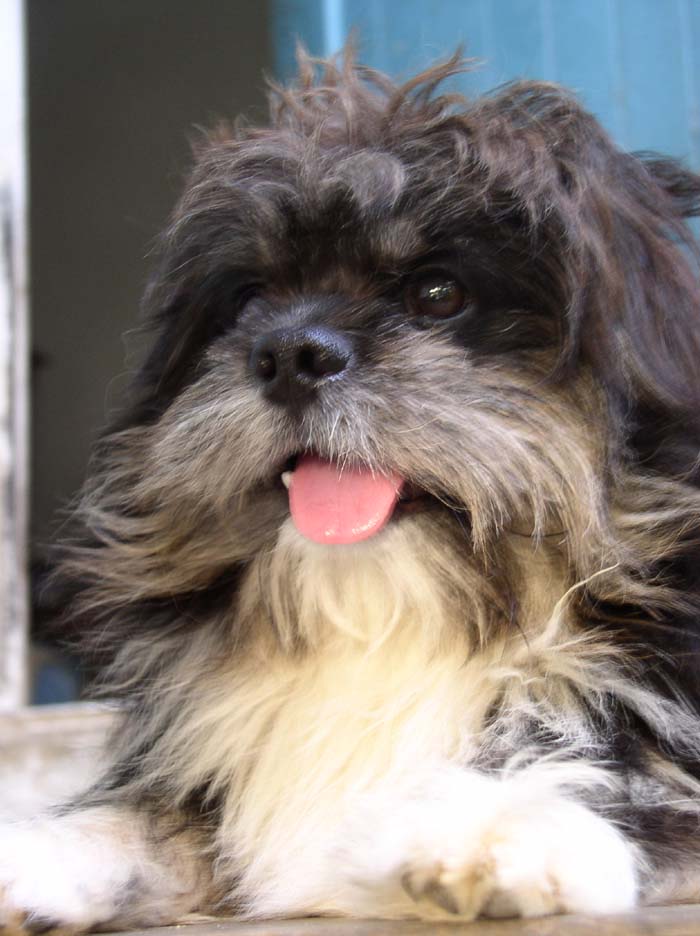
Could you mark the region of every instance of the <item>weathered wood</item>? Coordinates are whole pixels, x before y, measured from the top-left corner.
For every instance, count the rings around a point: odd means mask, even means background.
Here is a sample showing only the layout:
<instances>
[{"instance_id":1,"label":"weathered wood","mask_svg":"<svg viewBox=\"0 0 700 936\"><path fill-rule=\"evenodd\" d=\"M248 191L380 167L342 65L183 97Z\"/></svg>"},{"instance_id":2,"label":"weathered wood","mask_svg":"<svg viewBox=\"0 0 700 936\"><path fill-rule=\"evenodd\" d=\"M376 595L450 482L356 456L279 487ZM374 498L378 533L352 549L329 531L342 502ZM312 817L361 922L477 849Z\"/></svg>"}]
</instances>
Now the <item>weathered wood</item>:
<instances>
[{"instance_id":1,"label":"weathered wood","mask_svg":"<svg viewBox=\"0 0 700 936\"><path fill-rule=\"evenodd\" d=\"M27 326L28 320L27 275L26 146L23 22L23 0L0 0L0 194L0 710L14 710L27 700L27 586L26 563L27 479Z\"/></svg>"},{"instance_id":2,"label":"weathered wood","mask_svg":"<svg viewBox=\"0 0 700 936\"><path fill-rule=\"evenodd\" d=\"M202 923L135 931L129 936L700 936L700 906L678 906L665 908L651 908L633 913L613 916L593 917L578 915L549 917L527 920L485 920L467 924L452 923L438 924L430 923L383 921L363 921L332 919L304 919L249 923L232 920Z\"/></svg>"},{"instance_id":3,"label":"weathered wood","mask_svg":"<svg viewBox=\"0 0 700 936\"><path fill-rule=\"evenodd\" d=\"M93 782L99 771L101 751L115 715L101 706L83 704L35 707L0 715L0 817L15 818L31 815L70 796Z\"/></svg>"}]
</instances>

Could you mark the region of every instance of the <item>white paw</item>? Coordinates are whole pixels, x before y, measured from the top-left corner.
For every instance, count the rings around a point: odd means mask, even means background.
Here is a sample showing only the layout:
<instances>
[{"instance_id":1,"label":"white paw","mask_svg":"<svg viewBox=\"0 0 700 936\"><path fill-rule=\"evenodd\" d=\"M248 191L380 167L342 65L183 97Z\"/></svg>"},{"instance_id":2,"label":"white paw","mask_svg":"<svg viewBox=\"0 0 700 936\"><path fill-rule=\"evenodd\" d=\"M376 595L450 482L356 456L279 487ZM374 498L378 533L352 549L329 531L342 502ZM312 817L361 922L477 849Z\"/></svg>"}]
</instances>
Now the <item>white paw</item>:
<instances>
[{"instance_id":1,"label":"white paw","mask_svg":"<svg viewBox=\"0 0 700 936\"><path fill-rule=\"evenodd\" d=\"M436 919L516 916L528 917L567 912L608 913L624 911L636 905L636 852L615 827L581 804L560 794L548 782L538 783L536 774L502 781L455 770L439 778L438 782L402 801L377 797L363 817L363 828L343 850L352 890L347 891L342 909L359 914Z\"/></svg>"},{"instance_id":2,"label":"white paw","mask_svg":"<svg viewBox=\"0 0 700 936\"><path fill-rule=\"evenodd\" d=\"M107 926L120 929L171 923L204 905L210 898L211 876L209 862L201 860L179 821L157 827L145 817L124 807L104 807L92 808L0 827L0 929L44 930L53 926L77 932Z\"/></svg>"},{"instance_id":3,"label":"white paw","mask_svg":"<svg viewBox=\"0 0 700 936\"><path fill-rule=\"evenodd\" d=\"M11 905L4 889L0 886L0 932L5 936L24 936L26 920L26 915L18 911Z\"/></svg>"},{"instance_id":4,"label":"white paw","mask_svg":"<svg viewBox=\"0 0 700 936\"><path fill-rule=\"evenodd\" d=\"M114 916L117 903L128 883L128 862L119 868L110 851L111 842L106 839L100 848L74 818L66 817L42 819L5 826L0 831L0 927L11 929L41 930L57 926L80 930L89 928ZM98 832L101 824L98 817L96 824Z\"/></svg>"},{"instance_id":5,"label":"white paw","mask_svg":"<svg viewBox=\"0 0 700 936\"><path fill-rule=\"evenodd\" d=\"M423 855L407 862L400 871L402 886L416 903L419 916L421 905L437 907L449 914L471 919L481 916L496 917L512 916L529 917L568 912L605 913L630 909L635 904L636 888L633 856L628 845L609 824L578 804L561 799L522 814L506 810L494 819L472 839L463 842L461 848L435 849L440 856L428 862Z\"/></svg>"}]
</instances>

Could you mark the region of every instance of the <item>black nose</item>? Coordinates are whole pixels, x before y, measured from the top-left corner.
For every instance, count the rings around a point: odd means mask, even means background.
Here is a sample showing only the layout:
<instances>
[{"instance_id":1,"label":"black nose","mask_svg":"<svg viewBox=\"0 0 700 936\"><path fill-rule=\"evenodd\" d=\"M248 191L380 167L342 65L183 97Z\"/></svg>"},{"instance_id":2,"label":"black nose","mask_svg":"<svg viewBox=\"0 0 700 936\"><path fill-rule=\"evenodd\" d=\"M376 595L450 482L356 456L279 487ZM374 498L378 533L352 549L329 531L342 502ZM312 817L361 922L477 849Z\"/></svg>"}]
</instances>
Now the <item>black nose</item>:
<instances>
[{"instance_id":1,"label":"black nose","mask_svg":"<svg viewBox=\"0 0 700 936\"><path fill-rule=\"evenodd\" d=\"M256 341L250 356L251 371L260 383L268 399L281 404L298 404L308 399L321 384L338 377L348 366L353 356L353 344L348 334L326 328L315 326L309 327L282 328L267 334Z\"/></svg>"}]
</instances>

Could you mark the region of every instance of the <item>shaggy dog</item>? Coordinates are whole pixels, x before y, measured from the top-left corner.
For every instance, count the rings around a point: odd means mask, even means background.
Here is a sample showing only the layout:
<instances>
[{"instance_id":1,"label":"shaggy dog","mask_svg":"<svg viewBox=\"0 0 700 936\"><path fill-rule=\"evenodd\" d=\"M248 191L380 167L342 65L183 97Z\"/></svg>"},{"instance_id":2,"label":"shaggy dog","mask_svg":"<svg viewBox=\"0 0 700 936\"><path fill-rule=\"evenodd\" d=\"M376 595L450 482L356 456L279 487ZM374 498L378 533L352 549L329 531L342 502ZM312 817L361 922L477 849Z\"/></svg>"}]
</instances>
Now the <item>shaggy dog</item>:
<instances>
[{"instance_id":1,"label":"shaggy dog","mask_svg":"<svg viewBox=\"0 0 700 936\"><path fill-rule=\"evenodd\" d=\"M399 86L349 60L319 66L303 56L297 86L273 89L270 127L222 127L207 139L164 238L160 268L146 298L156 338L124 415L103 438L61 566L70 624L102 662L102 691L124 701L110 769L83 797L49 816L2 831L0 916L30 926L119 927L165 923L199 910L260 916L318 914L430 919L626 910L637 903L700 898L700 670L697 659L700 631L700 325L696 248L683 220L698 210L700 179L670 160L621 153L570 94L550 84L519 82L475 102L438 93L435 86L461 68L456 58Z\"/></svg>"}]
</instances>

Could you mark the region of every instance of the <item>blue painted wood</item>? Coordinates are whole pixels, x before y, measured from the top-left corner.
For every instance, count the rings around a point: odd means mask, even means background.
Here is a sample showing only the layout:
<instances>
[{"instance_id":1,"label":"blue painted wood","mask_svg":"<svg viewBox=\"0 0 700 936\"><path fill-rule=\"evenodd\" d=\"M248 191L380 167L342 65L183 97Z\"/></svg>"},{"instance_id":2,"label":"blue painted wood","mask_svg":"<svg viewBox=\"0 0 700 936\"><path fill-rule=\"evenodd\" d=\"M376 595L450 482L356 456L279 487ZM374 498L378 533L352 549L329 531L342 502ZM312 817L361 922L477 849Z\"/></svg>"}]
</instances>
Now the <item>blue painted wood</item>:
<instances>
[{"instance_id":1,"label":"blue painted wood","mask_svg":"<svg viewBox=\"0 0 700 936\"><path fill-rule=\"evenodd\" d=\"M324 32L325 21L323 8L324 0L284 0L284 2L275 2L272 20L272 39L275 52L275 71L277 76L286 79L292 76L296 71L295 58L295 51L297 40L301 41L313 55L328 55L328 49L338 47L330 43Z\"/></svg>"},{"instance_id":2,"label":"blue painted wood","mask_svg":"<svg viewBox=\"0 0 700 936\"><path fill-rule=\"evenodd\" d=\"M681 52L682 46L678 3L655 0L618 0L621 68L623 77L624 109L626 120L624 145L650 145L665 151L673 150L684 157L690 154L688 122L685 110L685 87Z\"/></svg>"},{"instance_id":3,"label":"blue painted wood","mask_svg":"<svg viewBox=\"0 0 700 936\"><path fill-rule=\"evenodd\" d=\"M326 55L338 50L352 29L358 30L361 60L401 78L450 53L462 42L467 54L482 60L481 68L455 81L460 89L470 94L482 93L514 78L534 78L559 82L574 89L587 107L595 113L621 145L632 150L653 149L681 156L700 169L700 0L436 0L273 0L277 70L282 78L293 75L293 36L299 36L315 54Z\"/></svg>"},{"instance_id":4,"label":"blue painted wood","mask_svg":"<svg viewBox=\"0 0 700 936\"><path fill-rule=\"evenodd\" d=\"M620 71L619 42L616 17L611 0L587 0L582 3L555 2L552 6L552 27L555 56L554 68L548 78L565 85L578 93L594 113L602 117L611 133L622 143L625 131L623 83Z\"/></svg>"}]
</instances>

